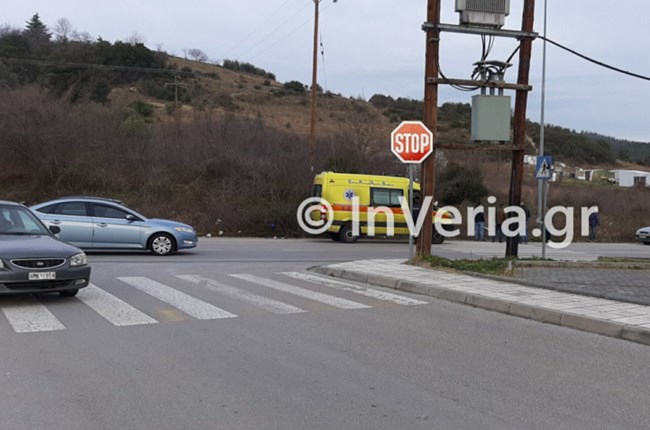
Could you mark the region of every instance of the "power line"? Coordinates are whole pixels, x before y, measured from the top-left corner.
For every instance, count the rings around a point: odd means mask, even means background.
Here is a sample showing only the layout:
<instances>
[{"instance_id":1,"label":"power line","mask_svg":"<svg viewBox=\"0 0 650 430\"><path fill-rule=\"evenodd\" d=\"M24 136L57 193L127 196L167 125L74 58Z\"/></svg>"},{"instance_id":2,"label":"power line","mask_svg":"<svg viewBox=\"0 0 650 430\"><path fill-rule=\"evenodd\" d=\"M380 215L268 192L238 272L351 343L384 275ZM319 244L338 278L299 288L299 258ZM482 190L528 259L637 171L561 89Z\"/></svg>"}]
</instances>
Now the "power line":
<instances>
[{"instance_id":1,"label":"power line","mask_svg":"<svg viewBox=\"0 0 650 430\"><path fill-rule=\"evenodd\" d=\"M240 46L249 39L252 35L256 34L258 30L273 18L290 0L285 0L279 7L262 22L256 27L247 35L239 42L234 45L223 57L225 60L229 54Z\"/></svg>"},{"instance_id":2,"label":"power line","mask_svg":"<svg viewBox=\"0 0 650 430\"><path fill-rule=\"evenodd\" d=\"M542 36L537 36L541 39L555 46L581 58L592 63L597 65L617 72L623 74L633 77L645 80L650 81L650 77L630 72L607 64L589 57L565 46L559 43Z\"/></svg>"},{"instance_id":3,"label":"power line","mask_svg":"<svg viewBox=\"0 0 650 430\"><path fill-rule=\"evenodd\" d=\"M288 33L265 48L254 55L248 57L249 62L250 61L269 51L269 50L277 45L282 42L307 24L313 20L309 18L301 24L296 27Z\"/></svg>"},{"instance_id":4,"label":"power line","mask_svg":"<svg viewBox=\"0 0 650 430\"><path fill-rule=\"evenodd\" d=\"M292 20L293 16L294 17L304 10L310 3L305 3L302 7L297 10L292 14L284 21L279 25L272 30L251 46L242 52L238 57L243 57L247 53L267 40L267 39Z\"/></svg>"},{"instance_id":5,"label":"power line","mask_svg":"<svg viewBox=\"0 0 650 430\"><path fill-rule=\"evenodd\" d=\"M283 41L310 22L314 20L310 17L279 39L261 51L247 59L250 61L265 53ZM322 9L321 14L327 11L333 4L329 4L329 5Z\"/></svg>"}]
</instances>

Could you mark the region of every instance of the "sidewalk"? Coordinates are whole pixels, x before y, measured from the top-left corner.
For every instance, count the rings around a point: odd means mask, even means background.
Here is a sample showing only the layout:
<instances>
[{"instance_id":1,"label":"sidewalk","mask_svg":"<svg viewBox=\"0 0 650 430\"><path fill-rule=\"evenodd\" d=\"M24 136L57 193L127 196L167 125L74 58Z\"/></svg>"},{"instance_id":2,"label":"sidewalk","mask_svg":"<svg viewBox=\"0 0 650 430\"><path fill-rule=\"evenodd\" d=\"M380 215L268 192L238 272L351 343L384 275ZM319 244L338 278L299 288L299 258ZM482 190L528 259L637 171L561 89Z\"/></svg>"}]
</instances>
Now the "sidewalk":
<instances>
[{"instance_id":1,"label":"sidewalk","mask_svg":"<svg viewBox=\"0 0 650 430\"><path fill-rule=\"evenodd\" d=\"M424 295L538 321L650 345L650 306L541 288L539 284L535 286L521 285L521 280L506 281L499 279L472 276L429 269L403 264L403 260L364 260L354 262L334 264L310 269L318 273ZM582 269L592 272L594 269Z\"/></svg>"}]
</instances>

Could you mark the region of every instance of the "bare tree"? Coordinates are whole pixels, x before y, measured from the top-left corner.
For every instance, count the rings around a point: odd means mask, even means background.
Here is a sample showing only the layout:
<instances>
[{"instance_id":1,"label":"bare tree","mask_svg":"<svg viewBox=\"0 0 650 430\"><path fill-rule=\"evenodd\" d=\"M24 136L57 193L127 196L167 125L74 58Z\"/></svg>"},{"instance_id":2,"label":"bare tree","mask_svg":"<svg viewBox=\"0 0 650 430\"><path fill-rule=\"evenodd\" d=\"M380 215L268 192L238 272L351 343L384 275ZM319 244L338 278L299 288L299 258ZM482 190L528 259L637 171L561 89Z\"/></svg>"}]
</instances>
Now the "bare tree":
<instances>
[{"instance_id":1,"label":"bare tree","mask_svg":"<svg viewBox=\"0 0 650 430\"><path fill-rule=\"evenodd\" d=\"M74 29L71 23L67 18L63 17L57 21L54 29L54 33L56 41L61 42L68 42L69 38L69 35L73 34Z\"/></svg>"},{"instance_id":2,"label":"bare tree","mask_svg":"<svg viewBox=\"0 0 650 430\"><path fill-rule=\"evenodd\" d=\"M88 32L79 32L75 30L73 30L71 34L70 39L75 41L88 43L92 42L93 38L93 36Z\"/></svg>"},{"instance_id":3,"label":"bare tree","mask_svg":"<svg viewBox=\"0 0 650 430\"><path fill-rule=\"evenodd\" d=\"M206 62L208 61L208 57L206 53L200 49L194 48L188 50L188 53L191 59L195 61Z\"/></svg>"},{"instance_id":4,"label":"bare tree","mask_svg":"<svg viewBox=\"0 0 650 430\"><path fill-rule=\"evenodd\" d=\"M0 36L3 36L9 34L16 34L20 33L20 29L14 27L7 23L0 25Z\"/></svg>"},{"instance_id":5,"label":"bare tree","mask_svg":"<svg viewBox=\"0 0 650 430\"><path fill-rule=\"evenodd\" d=\"M125 41L126 43L131 45L142 44L146 44L146 37L143 35L139 33L134 31Z\"/></svg>"}]
</instances>

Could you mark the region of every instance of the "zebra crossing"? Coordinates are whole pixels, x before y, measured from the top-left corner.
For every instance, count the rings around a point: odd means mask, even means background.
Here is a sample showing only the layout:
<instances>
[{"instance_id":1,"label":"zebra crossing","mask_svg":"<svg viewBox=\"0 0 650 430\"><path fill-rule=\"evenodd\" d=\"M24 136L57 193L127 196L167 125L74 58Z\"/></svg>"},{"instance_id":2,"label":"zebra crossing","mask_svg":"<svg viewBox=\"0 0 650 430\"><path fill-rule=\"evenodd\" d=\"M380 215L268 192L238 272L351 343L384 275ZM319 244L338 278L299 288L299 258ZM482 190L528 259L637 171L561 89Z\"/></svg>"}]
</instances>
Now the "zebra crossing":
<instances>
[{"instance_id":1,"label":"zebra crossing","mask_svg":"<svg viewBox=\"0 0 650 430\"><path fill-rule=\"evenodd\" d=\"M370 309L375 305L374 301L381 301L400 306L425 305L424 301L370 287L303 272L282 272L270 277L239 273L229 274L216 279L194 274L177 275L163 282L144 276L130 276L118 277L102 284L93 283L81 290L75 298L65 302L75 305L84 305L96 313L100 318L117 327L153 325L163 322L146 310L141 309L119 297L113 283L118 282L120 288L132 288L147 297L179 311L189 319L204 320L214 320L243 317L216 305L220 297L242 302L265 312L280 315L305 313L309 310L276 298L279 296L286 297L288 301L303 300L305 308L309 308L308 303L315 303L336 309L348 311ZM72 329L48 308L57 301L41 301L37 295L0 297L0 331L7 323L15 333L28 333L58 331ZM201 286L201 292L206 292L211 296L198 298L186 291L194 291L191 286ZM337 293L351 293L363 297L364 303L335 295ZM178 285L182 287L174 287L166 284ZM316 290L326 290L327 294Z\"/></svg>"}]
</instances>

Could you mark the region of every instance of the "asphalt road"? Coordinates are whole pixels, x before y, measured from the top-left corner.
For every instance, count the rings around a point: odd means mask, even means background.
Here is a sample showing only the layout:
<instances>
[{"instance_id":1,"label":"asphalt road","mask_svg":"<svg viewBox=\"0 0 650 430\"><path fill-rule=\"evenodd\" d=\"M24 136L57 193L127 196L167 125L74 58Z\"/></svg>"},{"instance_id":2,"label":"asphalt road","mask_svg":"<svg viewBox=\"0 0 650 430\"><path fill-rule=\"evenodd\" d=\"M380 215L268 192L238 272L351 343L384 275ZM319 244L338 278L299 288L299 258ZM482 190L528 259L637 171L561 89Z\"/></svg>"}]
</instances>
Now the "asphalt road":
<instances>
[{"instance_id":1,"label":"asphalt road","mask_svg":"<svg viewBox=\"0 0 650 430\"><path fill-rule=\"evenodd\" d=\"M90 254L93 287L68 300L56 296L0 298L0 374L3 397L0 419L1 429L284 429L562 429L616 429L647 428L650 379L647 369L649 349L644 346L421 297L357 285L334 285L305 271L309 266L370 258L407 258L407 244L400 242L362 242L352 246L320 240L202 239L198 249L166 258L134 253ZM593 255L647 255L650 248L635 244L621 245L583 244L562 252L568 259ZM489 251L470 242L450 242L433 250L450 255L474 255ZM491 244L497 256L505 249L503 244Z\"/></svg>"}]
</instances>

